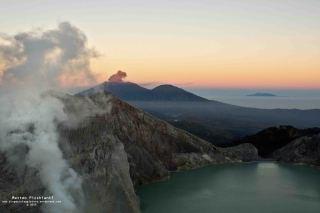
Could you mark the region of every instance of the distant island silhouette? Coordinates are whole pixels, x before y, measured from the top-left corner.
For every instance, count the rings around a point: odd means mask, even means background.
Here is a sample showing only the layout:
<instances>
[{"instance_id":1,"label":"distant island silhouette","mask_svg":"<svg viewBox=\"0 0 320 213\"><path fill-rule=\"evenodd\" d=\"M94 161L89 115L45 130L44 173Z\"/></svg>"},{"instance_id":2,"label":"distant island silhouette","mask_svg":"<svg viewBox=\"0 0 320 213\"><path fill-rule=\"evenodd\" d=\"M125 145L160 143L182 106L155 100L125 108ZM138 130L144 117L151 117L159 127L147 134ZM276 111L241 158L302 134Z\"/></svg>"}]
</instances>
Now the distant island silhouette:
<instances>
[{"instance_id":1,"label":"distant island silhouette","mask_svg":"<svg viewBox=\"0 0 320 213\"><path fill-rule=\"evenodd\" d=\"M263 97L276 97L277 95L269 93L261 93L260 92L256 93L247 95L248 96Z\"/></svg>"}]
</instances>

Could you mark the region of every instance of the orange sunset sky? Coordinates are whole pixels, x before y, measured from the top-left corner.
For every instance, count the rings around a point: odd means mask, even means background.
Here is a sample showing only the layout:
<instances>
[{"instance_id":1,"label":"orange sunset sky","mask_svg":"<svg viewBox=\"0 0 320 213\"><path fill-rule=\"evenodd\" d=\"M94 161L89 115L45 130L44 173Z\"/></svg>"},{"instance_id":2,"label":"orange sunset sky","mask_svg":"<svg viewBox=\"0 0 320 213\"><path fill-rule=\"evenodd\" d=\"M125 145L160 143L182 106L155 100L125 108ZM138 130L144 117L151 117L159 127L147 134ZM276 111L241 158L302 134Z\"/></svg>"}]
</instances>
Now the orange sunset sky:
<instances>
[{"instance_id":1,"label":"orange sunset sky","mask_svg":"<svg viewBox=\"0 0 320 213\"><path fill-rule=\"evenodd\" d=\"M316 0L240 0L236 1L228 0L207 0L191 1L187 0L159 1L149 1L145 0L133 1L78 1L72 0L67 2L60 0L55 1L47 0L42 1L36 0L24 1L10 0L0 0L0 31L11 34L39 27L44 29L53 28L59 21L69 21L81 29L88 36L88 45L93 47L100 53L100 57L92 60L92 68L96 75L99 82L106 80L109 76L118 70L122 70L128 73L127 80L144 84L172 83L186 87L239 88L287 88L320 89L320 2Z\"/></svg>"}]
</instances>

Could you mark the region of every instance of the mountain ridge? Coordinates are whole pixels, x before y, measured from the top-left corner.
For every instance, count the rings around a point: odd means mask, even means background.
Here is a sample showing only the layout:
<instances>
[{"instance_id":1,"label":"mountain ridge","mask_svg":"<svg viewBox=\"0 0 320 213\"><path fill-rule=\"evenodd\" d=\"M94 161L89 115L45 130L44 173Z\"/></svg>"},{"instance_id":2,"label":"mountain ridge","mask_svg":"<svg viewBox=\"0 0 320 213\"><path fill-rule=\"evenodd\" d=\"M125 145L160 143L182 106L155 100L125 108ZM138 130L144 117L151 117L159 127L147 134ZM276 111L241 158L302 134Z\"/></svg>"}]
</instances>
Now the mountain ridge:
<instances>
[{"instance_id":1,"label":"mountain ridge","mask_svg":"<svg viewBox=\"0 0 320 213\"><path fill-rule=\"evenodd\" d=\"M106 81L99 85L94 87L78 93L80 95L91 95L98 91L104 91L108 92L121 99L127 101L175 101L188 102L205 102L209 100L199 96L180 88L173 85L167 84L160 85L152 89L148 89L141 86L135 83L129 82L110 82Z\"/></svg>"},{"instance_id":2,"label":"mountain ridge","mask_svg":"<svg viewBox=\"0 0 320 213\"><path fill-rule=\"evenodd\" d=\"M219 146L230 146L234 141L272 126L289 125L299 128L303 128L320 127L320 109L309 110L287 109L263 109L244 107L228 104L213 100L208 100L171 85L161 85L150 90L142 87L137 84L129 82L124 83L106 82L78 94L84 96L92 94L98 91L113 91L113 94L122 100L155 116L168 122L176 127L183 129L207 141ZM191 102L189 97L193 97Z\"/></svg>"}]
</instances>

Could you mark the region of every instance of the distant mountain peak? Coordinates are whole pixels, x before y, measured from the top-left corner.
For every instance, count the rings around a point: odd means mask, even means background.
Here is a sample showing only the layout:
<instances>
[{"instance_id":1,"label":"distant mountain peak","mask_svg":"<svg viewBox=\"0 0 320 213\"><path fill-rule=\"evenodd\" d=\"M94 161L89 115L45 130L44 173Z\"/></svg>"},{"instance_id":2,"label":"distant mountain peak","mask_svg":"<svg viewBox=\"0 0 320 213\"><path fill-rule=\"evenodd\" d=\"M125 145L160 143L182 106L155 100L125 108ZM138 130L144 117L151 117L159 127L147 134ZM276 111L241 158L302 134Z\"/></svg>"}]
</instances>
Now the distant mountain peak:
<instances>
[{"instance_id":1,"label":"distant mountain peak","mask_svg":"<svg viewBox=\"0 0 320 213\"><path fill-rule=\"evenodd\" d=\"M199 102L210 101L202 97L196 95L176 86L168 84L160 85L152 89L148 89L141 86L137 84L132 82L116 81L107 81L97 86L87 90L78 94L83 95L90 95L102 90L108 92L121 99L127 101L173 101L184 102L182 101L189 102Z\"/></svg>"},{"instance_id":2,"label":"distant mountain peak","mask_svg":"<svg viewBox=\"0 0 320 213\"><path fill-rule=\"evenodd\" d=\"M257 93L246 95L249 96L264 97L276 97L277 95L271 93L257 92Z\"/></svg>"},{"instance_id":3,"label":"distant mountain peak","mask_svg":"<svg viewBox=\"0 0 320 213\"><path fill-rule=\"evenodd\" d=\"M181 89L182 91L182 89L173 85L169 84L162 84L164 85L160 85L154 88L153 89L153 90L164 89Z\"/></svg>"}]
</instances>

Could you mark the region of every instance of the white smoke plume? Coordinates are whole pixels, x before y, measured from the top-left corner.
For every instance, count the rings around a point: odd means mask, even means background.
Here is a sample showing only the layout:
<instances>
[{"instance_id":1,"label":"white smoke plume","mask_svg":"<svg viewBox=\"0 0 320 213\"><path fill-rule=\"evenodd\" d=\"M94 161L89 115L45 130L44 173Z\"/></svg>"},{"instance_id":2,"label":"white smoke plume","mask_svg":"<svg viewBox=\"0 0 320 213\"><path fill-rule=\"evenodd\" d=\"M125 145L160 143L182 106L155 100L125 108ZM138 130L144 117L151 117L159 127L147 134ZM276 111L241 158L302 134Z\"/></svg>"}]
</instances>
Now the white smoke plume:
<instances>
[{"instance_id":1,"label":"white smoke plume","mask_svg":"<svg viewBox=\"0 0 320 213\"><path fill-rule=\"evenodd\" d=\"M80 30L68 23L60 23L57 29L40 32L32 32L20 33L14 36L0 34L0 133L0 151L9 154L16 146L23 145L29 147L25 163L29 166L37 169L42 183L53 196L55 200L62 200L62 205L53 205L51 209L43 209L50 212L79 212L75 203L74 192L81 196L81 178L68 164L64 159L58 144L59 135L56 128L57 122L67 122L68 118L63 109L63 105L53 94L52 89L57 89L66 84L93 83L95 80L91 73L89 60L97 54L87 47L87 38ZM8 156L9 160L14 158L14 156Z\"/></svg>"}]
</instances>

